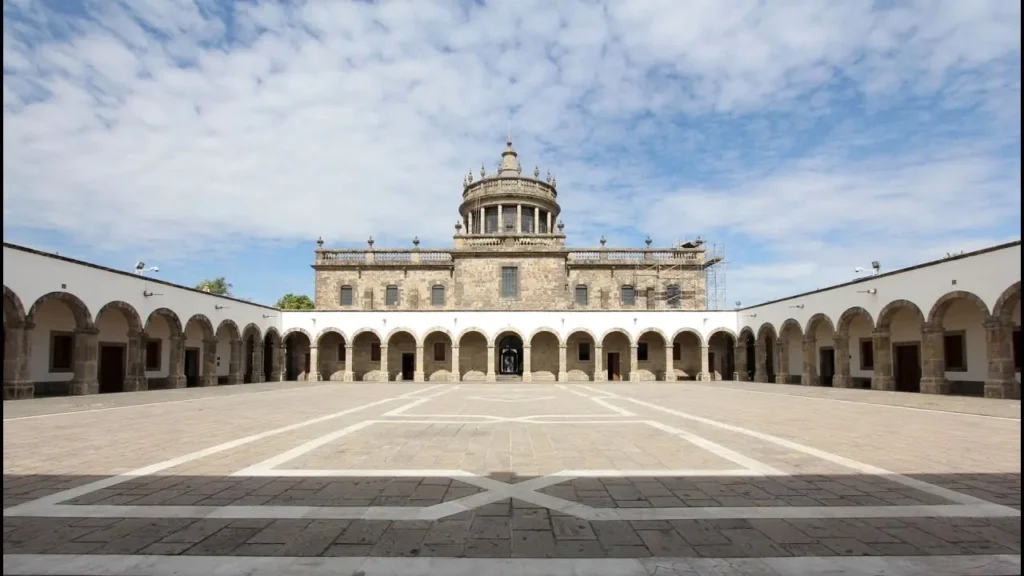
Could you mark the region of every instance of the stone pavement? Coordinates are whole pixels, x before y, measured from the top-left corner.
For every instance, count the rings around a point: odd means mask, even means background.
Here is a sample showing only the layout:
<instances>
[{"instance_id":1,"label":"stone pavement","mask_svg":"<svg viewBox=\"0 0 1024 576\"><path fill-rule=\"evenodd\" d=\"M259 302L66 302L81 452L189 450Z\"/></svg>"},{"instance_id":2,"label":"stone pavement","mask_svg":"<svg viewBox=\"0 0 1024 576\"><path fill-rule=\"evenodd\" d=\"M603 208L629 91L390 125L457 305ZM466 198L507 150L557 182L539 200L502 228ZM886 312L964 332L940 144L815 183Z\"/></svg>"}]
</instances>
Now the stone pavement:
<instances>
[{"instance_id":1,"label":"stone pavement","mask_svg":"<svg viewBox=\"0 0 1024 576\"><path fill-rule=\"evenodd\" d=\"M10 402L4 405L4 574L161 574L206 572L260 574L513 574L784 574L829 572L836 574L1012 574L1020 572L1020 418L1008 416L1001 400L980 401L965 410L958 399L903 395L894 403L883 391L851 396L842 391L747 383L699 384L319 384L265 384L208 389Z\"/></svg>"}]
</instances>

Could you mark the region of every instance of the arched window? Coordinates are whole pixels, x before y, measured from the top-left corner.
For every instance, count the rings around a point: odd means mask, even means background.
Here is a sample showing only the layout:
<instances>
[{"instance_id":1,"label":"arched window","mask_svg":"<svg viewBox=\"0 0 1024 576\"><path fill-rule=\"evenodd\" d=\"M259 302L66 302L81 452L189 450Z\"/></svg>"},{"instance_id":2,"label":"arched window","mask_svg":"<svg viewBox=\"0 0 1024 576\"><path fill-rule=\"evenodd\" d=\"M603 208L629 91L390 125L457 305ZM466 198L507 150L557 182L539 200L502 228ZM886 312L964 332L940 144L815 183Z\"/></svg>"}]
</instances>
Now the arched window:
<instances>
[{"instance_id":1,"label":"arched window","mask_svg":"<svg viewBox=\"0 0 1024 576\"><path fill-rule=\"evenodd\" d=\"M681 295L679 286L675 284L671 284L666 287L666 306L673 308L677 308L681 306Z\"/></svg>"},{"instance_id":2,"label":"arched window","mask_svg":"<svg viewBox=\"0 0 1024 576\"><path fill-rule=\"evenodd\" d=\"M621 301L622 305L627 306L631 306L635 305L635 291L633 285L623 285L621 288Z\"/></svg>"},{"instance_id":3,"label":"arched window","mask_svg":"<svg viewBox=\"0 0 1024 576\"><path fill-rule=\"evenodd\" d=\"M386 287L385 302L386 306L397 306L399 298L399 294L398 287L394 285L390 285Z\"/></svg>"},{"instance_id":4,"label":"arched window","mask_svg":"<svg viewBox=\"0 0 1024 576\"><path fill-rule=\"evenodd\" d=\"M431 305L436 306L443 306L445 303L445 287L442 285L434 285L431 289Z\"/></svg>"},{"instance_id":5,"label":"arched window","mask_svg":"<svg viewBox=\"0 0 1024 576\"><path fill-rule=\"evenodd\" d=\"M575 303L578 305L583 306L587 305L588 301L588 289L586 285L577 285L575 288Z\"/></svg>"},{"instance_id":6,"label":"arched window","mask_svg":"<svg viewBox=\"0 0 1024 576\"><path fill-rule=\"evenodd\" d=\"M351 285L346 285L341 287L340 292L340 306L349 306L353 305L353 289Z\"/></svg>"}]
</instances>

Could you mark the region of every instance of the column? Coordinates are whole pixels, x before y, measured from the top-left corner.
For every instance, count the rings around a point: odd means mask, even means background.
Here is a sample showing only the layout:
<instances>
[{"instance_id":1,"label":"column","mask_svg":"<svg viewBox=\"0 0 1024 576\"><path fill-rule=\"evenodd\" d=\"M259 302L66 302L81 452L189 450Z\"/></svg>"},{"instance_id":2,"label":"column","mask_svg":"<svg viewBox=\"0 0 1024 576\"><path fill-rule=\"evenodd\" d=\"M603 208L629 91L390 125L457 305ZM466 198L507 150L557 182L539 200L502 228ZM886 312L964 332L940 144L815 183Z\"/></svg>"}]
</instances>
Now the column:
<instances>
[{"instance_id":1,"label":"column","mask_svg":"<svg viewBox=\"0 0 1024 576\"><path fill-rule=\"evenodd\" d=\"M703 381L712 381L709 360L709 346L705 345L701 347L701 372L698 376L698 380Z\"/></svg>"},{"instance_id":2,"label":"column","mask_svg":"<svg viewBox=\"0 0 1024 576\"><path fill-rule=\"evenodd\" d=\"M925 323L921 328L922 340L922 356L923 364L922 377L920 383L920 392L927 394L949 394L950 386L945 377L943 330L942 326Z\"/></svg>"},{"instance_id":3,"label":"column","mask_svg":"<svg viewBox=\"0 0 1024 576\"><path fill-rule=\"evenodd\" d=\"M464 223L467 235L472 233L473 217L473 212L467 212L466 219Z\"/></svg>"},{"instance_id":4,"label":"column","mask_svg":"<svg viewBox=\"0 0 1024 576\"><path fill-rule=\"evenodd\" d=\"M203 366L201 376L201 386L214 386L218 384L217 368L216 364L217 350L217 339L207 340L203 339L202 358Z\"/></svg>"},{"instance_id":5,"label":"column","mask_svg":"<svg viewBox=\"0 0 1024 576\"><path fill-rule=\"evenodd\" d=\"M503 217L503 207L499 204L497 207L497 215L498 229L498 233L504 233L505 231Z\"/></svg>"},{"instance_id":6,"label":"column","mask_svg":"<svg viewBox=\"0 0 1024 576\"><path fill-rule=\"evenodd\" d=\"M310 355L310 368L306 380L310 382L320 381L318 346L311 345L309 349Z\"/></svg>"},{"instance_id":7,"label":"column","mask_svg":"<svg viewBox=\"0 0 1024 576\"><path fill-rule=\"evenodd\" d=\"M672 343L668 343L665 347L665 381L675 381L676 379L674 368L674 356L673 358L674 347Z\"/></svg>"},{"instance_id":8,"label":"column","mask_svg":"<svg viewBox=\"0 0 1024 576\"><path fill-rule=\"evenodd\" d=\"M788 384L790 379L788 342L784 340L780 337L775 344L778 368L775 379L775 382L779 384Z\"/></svg>"},{"instance_id":9,"label":"column","mask_svg":"<svg viewBox=\"0 0 1024 576\"><path fill-rule=\"evenodd\" d=\"M523 345L523 373L522 378L524 382L532 382L532 368L531 351L532 347L529 345Z\"/></svg>"},{"instance_id":10,"label":"column","mask_svg":"<svg viewBox=\"0 0 1024 576\"><path fill-rule=\"evenodd\" d=\"M182 334L173 336L168 339L169 347L168 388L185 388L187 385L186 377L184 373L184 361L186 337Z\"/></svg>"},{"instance_id":11,"label":"column","mask_svg":"<svg viewBox=\"0 0 1024 576\"><path fill-rule=\"evenodd\" d=\"M272 366L272 371L274 375L275 381L282 382L286 380L287 374L287 348L282 341L274 350L274 356L276 365Z\"/></svg>"},{"instance_id":12,"label":"column","mask_svg":"<svg viewBox=\"0 0 1024 576\"><path fill-rule=\"evenodd\" d=\"M874 349L873 357L874 363L872 379L872 390L895 391L895 383L892 371L892 359L891 336L888 328L877 328L872 331L873 351Z\"/></svg>"},{"instance_id":13,"label":"column","mask_svg":"<svg viewBox=\"0 0 1024 576\"><path fill-rule=\"evenodd\" d=\"M534 213L533 228L532 232L535 234L539 232L540 216L540 211L539 207L534 207Z\"/></svg>"},{"instance_id":14,"label":"column","mask_svg":"<svg viewBox=\"0 0 1024 576\"><path fill-rule=\"evenodd\" d=\"M144 331L129 330L126 351L126 375L123 390L127 392L130 391L142 391L148 389L148 384L145 376L144 351L147 338Z\"/></svg>"},{"instance_id":15,"label":"column","mask_svg":"<svg viewBox=\"0 0 1024 576\"><path fill-rule=\"evenodd\" d=\"M768 382L767 363L767 345L765 341L759 338L755 342L755 372L754 381L759 382Z\"/></svg>"},{"instance_id":16,"label":"column","mask_svg":"<svg viewBox=\"0 0 1024 576\"><path fill-rule=\"evenodd\" d=\"M749 381L749 375L747 371L747 347L742 344L735 346L734 350L735 368L733 379L737 381Z\"/></svg>"},{"instance_id":17,"label":"column","mask_svg":"<svg viewBox=\"0 0 1024 576\"><path fill-rule=\"evenodd\" d=\"M833 380L833 387L838 388L850 388L852 384L849 347L849 336L837 334L833 338L833 345L836 365Z\"/></svg>"},{"instance_id":18,"label":"column","mask_svg":"<svg viewBox=\"0 0 1024 576\"><path fill-rule=\"evenodd\" d=\"M996 316L990 316L984 323L986 335L986 350L988 362L988 368L984 391L985 398L1012 399L1021 399L1020 383L1015 380L1015 368L1013 359L1012 344L1013 325L1004 322Z\"/></svg>"},{"instance_id":19,"label":"column","mask_svg":"<svg viewBox=\"0 0 1024 576\"><path fill-rule=\"evenodd\" d=\"M593 381L598 382L607 382L607 373L603 364L603 346L599 345L594 345L594 372Z\"/></svg>"},{"instance_id":20,"label":"column","mask_svg":"<svg viewBox=\"0 0 1024 576\"><path fill-rule=\"evenodd\" d=\"M560 382L568 382L567 363L567 346L564 344L559 344L559 354L558 359L559 363L557 379Z\"/></svg>"},{"instance_id":21,"label":"column","mask_svg":"<svg viewBox=\"0 0 1024 576\"><path fill-rule=\"evenodd\" d=\"M98 361L98 339L99 329L94 327L73 330L74 375L69 384L69 395L79 395L96 394L100 391L97 377Z\"/></svg>"},{"instance_id":22,"label":"column","mask_svg":"<svg viewBox=\"0 0 1024 576\"><path fill-rule=\"evenodd\" d=\"M379 381L390 381L390 378L388 362L388 345L382 344L380 347L381 352L380 367L381 376Z\"/></svg>"},{"instance_id":23,"label":"column","mask_svg":"<svg viewBox=\"0 0 1024 576\"><path fill-rule=\"evenodd\" d=\"M34 384L31 380L30 368L31 348L31 337L34 324L27 321L11 321L5 323L3 400L27 399L34 397Z\"/></svg>"},{"instance_id":24,"label":"column","mask_svg":"<svg viewBox=\"0 0 1024 576\"><path fill-rule=\"evenodd\" d=\"M628 375L628 381L635 382L639 381L638 358L638 346L634 344L630 346L630 371Z\"/></svg>"},{"instance_id":25,"label":"column","mask_svg":"<svg viewBox=\"0 0 1024 576\"><path fill-rule=\"evenodd\" d=\"M354 364L354 348L352 344L346 341L345 351L346 355L344 369L343 381L348 382L354 382L354 372L353 368Z\"/></svg>"},{"instance_id":26,"label":"column","mask_svg":"<svg viewBox=\"0 0 1024 576\"><path fill-rule=\"evenodd\" d=\"M415 365L413 381L416 382L424 382L425 378L424 363L424 347L421 345L417 345L415 349Z\"/></svg>"},{"instance_id":27,"label":"column","mask_svg":"<svg viewBox=\"0 0 1024 576\"><path fill-rule=\"evenodd\" d=\"M553 234L552 221L552 215L549 211L546 216L547 224L547 229L549 234Z\"/></svg>"},{"instance_id":28,"label":"column","mask_svg":"<svg viewBox=\"0 0 1024 576\"><path fill-rule=\"evenodd\" d=\"M817 360L816 355L817 351L816 338L805 338L802 342L802 373L801 384L807 386L817 386L819 383L817 369Z\"/></svg>"},{"instance_id":29,"label":"column","mask_svg":"<svg viewBox=\"0 0 1024 576\"><path fill-rule=\"evenodd\" d=\"M458 382L461 380L460 367L460 347L454 344L451 348L451 371L450 382Z\"/></svg>"},{"instance_id":30,"label":"column","mask_svg":"<svg viewBox=\"0 0 1024 576\"><path fill-rule=\"evenodd\" d=\"M522 234L522 205L517 203L516 226L516 234Z\"/></svg>"},{"instance_id":31,"label":"column","mask_svg":"<svg viewBox=\"0 0 1024 576\"><path fill-rule=\"evenodd\" d=\"M492 345L487 345L487 370L485 378L485 381L490 382L496 382L495 365L495 347Z\"/></svg>"},{"instance_id":32,"label":"column","mask_svg":"<svg viewBox=\"0 0 1024 576\"><path fill-rule=\"evenodd\" d=\"M242 383L241 363L242 349L242 340L230 340L229 345L228 373L227 383L231 385Z\"/></svg>"},{"instance_id":33,"label":"column","mask_svg":"<svg viewBox=\"0 0 1024 576\"><path fill-rule=\"evenodd\" d=\"M485 208L480 208L479 214L480 224L479 222L480 230L481 235L486 232L485 225L486 227Z\"/></svg>"},{"instance_id":34,"label":"column","mask_svg":"<svg viewBox=\"0 0 1024 576\"><path fill-rule=\"evenodd\" d=\"M265 382L264 364L264 344L260 341L256 341L253 348L253 352L251 360L252 364L252 382L256 383Z\"/></svg>"}]
</instances>

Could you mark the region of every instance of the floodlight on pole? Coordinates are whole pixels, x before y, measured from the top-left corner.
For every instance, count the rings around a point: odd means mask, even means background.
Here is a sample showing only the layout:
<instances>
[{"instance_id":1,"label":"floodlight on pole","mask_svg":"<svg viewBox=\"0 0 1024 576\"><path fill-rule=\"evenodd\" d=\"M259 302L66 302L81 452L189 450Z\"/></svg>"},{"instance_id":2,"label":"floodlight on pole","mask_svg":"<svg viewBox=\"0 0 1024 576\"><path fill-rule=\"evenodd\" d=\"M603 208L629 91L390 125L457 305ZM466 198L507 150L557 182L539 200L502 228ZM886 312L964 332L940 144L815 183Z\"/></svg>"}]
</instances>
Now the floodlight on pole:
<instances>
[{"instance_id":1,"label":"floodlight on pole","mask_svg":"<svg viewBox=\"0 0 1024 576\"><path fill-rule=\"evenodd\" d=\"M147 267L143 261L138 261L135 266L134 273L138 275L143 275L147 272L159 273L159 266L153 266Z\"/></svg>"}]
</instances>

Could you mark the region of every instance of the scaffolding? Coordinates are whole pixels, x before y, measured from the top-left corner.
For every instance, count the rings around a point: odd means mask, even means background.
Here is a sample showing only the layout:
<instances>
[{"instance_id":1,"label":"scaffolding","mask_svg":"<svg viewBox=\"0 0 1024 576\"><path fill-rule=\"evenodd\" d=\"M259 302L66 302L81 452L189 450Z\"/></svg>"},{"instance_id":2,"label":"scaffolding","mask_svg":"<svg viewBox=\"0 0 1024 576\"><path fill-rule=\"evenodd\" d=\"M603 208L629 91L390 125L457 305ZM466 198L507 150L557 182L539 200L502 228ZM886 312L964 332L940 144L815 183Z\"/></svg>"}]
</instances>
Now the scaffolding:
<instances>
[{"instance_id":1,"label":"scaffolding","mask_svg":"<svg viewBox=\"0 0 1024 576\"><path fill-rule=\"evenodd\" d=\"M711 245L710 250L706 253L705 276L706 298L706 310L724 310L728 308L727 289L727 261L725 257L725 245L716 243Z\"/></svg>"},{"instance_id":2,"label":"scaffolding","mask_svg":"<svg viewBox=\"0 0 1024 576\"><path fill-rule=\"evenodd\" d=\"M726 305L726 293L724 245L714 244L708 249L704 239L698 237L694 240L683 240L676 242L675 248L692 248L705 245L704 261L695 263L677 259L645 261L636 265L633 272L633 285L637 290L644 289L648 290L647 296L648 306L654 308L658 307L654 302L664 302L664 306L670 308L683 308L687 301L694 301L697 309L724 309Z\"/></svg>"}]
</instances>

